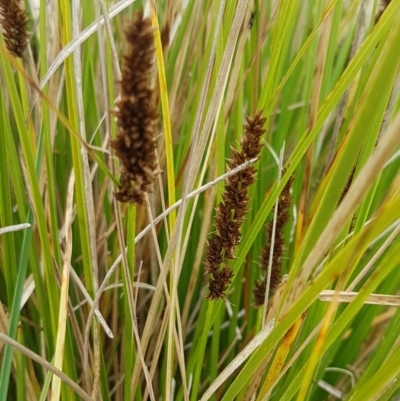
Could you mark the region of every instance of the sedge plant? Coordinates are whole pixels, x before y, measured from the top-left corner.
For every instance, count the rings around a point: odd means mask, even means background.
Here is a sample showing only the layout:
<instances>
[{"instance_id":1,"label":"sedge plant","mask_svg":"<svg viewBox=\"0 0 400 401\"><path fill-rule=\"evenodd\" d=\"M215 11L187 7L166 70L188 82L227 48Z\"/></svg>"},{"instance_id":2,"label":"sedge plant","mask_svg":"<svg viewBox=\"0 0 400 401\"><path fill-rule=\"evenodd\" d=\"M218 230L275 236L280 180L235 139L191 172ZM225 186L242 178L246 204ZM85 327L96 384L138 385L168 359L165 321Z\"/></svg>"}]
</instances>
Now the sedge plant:
<instances>
[{"instance_id":1,"label":"sedge plant","mask_svg":"<svg viewBox=\"0 0 400 401\"><path fill-rule=\"evenodd\" d=\"M177 401L290 400L397 400L400 396L400 292L400 52L400 0L314 0L231 0L202 1L130 0L88 2L11 0L0 2L0 401L157 400Z\"/></svg>"}]
</instances>

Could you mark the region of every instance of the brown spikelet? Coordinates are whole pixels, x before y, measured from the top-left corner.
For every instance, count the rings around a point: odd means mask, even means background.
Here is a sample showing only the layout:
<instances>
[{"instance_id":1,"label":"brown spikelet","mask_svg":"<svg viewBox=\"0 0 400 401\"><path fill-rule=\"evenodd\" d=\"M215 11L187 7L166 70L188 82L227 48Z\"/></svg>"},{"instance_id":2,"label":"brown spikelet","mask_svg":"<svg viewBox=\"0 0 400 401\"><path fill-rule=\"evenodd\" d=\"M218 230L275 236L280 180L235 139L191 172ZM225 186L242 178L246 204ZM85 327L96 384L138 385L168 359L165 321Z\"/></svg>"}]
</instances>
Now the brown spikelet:
<instances>
[{"instance_id":1,"label":"brown spikelet","mask_svg":"<svg viewBox=\"0 0 400 401\"><path fill-rule=\"evenodd\" d=\"M263 278L262 280L257 280L255 284L255 286L253 290L254 302L256 306L260 306L264 304L266 288L266 282Z\"/></svg>"},{"instance_id":2,"label":"brown spikelet","mask_svg":"<svg viewBox=\"0 0 400 401\"><path fill-rule=\"evenodd\" d=\"M144 192L151 192L151 186L157 175L157 167L155 151L155 136L157 124L157 113L152 103L152 95L153 91L149 86L149 78L153 65L154 50L153 31L150 18L144 19L142 13L137 13L134 21L129 24L126 31L126 38L130 46L129 53L124 56L121 86L121 97L117 104L118 109L115 113L119 131L116 139L111 141L111 145L120 161L120 189L115 195L118 200L122 202L139 203L144 204Z\"/></svg>"},{"instance_id":3,"label":"brown spikelet","mask_svg":"<svg viewBox=\"0 0 400 401\"><path fill-rule=\"evenodd\" d=\"M213 277L214 278L210 277L209 282L209 293L207 297L211 300L225 299L225 294L228 287L233 277L233 270L226 266L218 270L213 273Z\"/></svg>"},{"instance_id":4,"label":"brown spikelet","mask_svg":"<svg viewBox=\"0 0 400 401\"><path fill-rule=\"evenodd\" d=\"M227 266L220 267L224 259L233 259L236 248L240 241L241 237L240 229L248 209L249 198L247 192L250 185L255 182L255 175L256 171L253 166L249 166L227 179L224 193L222 196L222 200L217 207L216 211L215 226L217 233L207 244L205 267L205 273L213 276L209 278L209 291L208 298L211 300L224 299L226 291L230 283L233 276L233 271ZM261 112L258 112L253 119L247 117L247 122L245 125L245 131L240 143L241 147L240 152L232 148L232 159L227 160L229 167L233 169L246 162L258 156L262 147L260 140L265 131L263 127L266 119L261 117Z\"/></svg>"},{"instance_id":5,"label":"brown spikelet","mask_svg":"<svg viewBox=\"0 0 400 401\"><path fill-rule=\"evenodd\" d=\"M29 20L27 12L24 8L22 8L19 0L0 0L0 22L2 26L3 34L6 46L9 51L17 57L22 58L24 50L27 46L29 37L28 30L28 24Z\"/></svg>"},{"instance_id":6,"label":"brown spikelet","mask_svg":"<svg viewBox=\"0 0 400 401\"><path fill-rule=\"evenodd\" d=\"M284 234L284 230L286 223L290 220L290 215L289 211L292 204L292 197L290 193L293 181L293 177L290 177L279 197L278 206L278 210L275 231L274 248L273 252L271 273L270 282L270 289L272 294L281 282L281 268L282 258L284 254L285 247ZM256 281L253 293L256 307L264 304L267 278L266 273L268 268L271 248L271 241L272 235L273 223L271 220L266 227L266 244L261 253L261 259L260 268L263 272L264 277L260 280Z\"/></svg>"}]
</instances>

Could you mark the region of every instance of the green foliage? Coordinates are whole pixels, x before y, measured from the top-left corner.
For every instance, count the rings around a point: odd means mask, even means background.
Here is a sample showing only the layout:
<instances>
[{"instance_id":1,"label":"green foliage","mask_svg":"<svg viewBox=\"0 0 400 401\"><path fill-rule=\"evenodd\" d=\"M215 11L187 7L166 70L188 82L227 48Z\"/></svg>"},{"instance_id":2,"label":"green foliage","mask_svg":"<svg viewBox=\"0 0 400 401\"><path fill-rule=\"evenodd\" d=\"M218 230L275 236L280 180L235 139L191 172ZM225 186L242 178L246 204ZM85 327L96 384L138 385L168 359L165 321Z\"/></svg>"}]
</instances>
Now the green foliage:
<instances>
[{"instance_id":1,"label":"green foliage","mask_svg":"<svg viewBox=\"0 0 400 401\"><path fill-rule=\"evenodd\" d=\"M0 37L0 400L54 400L279 400L391 400L400 392L399 338L400 196L400 147L399 86L400 0L384 1L225 0L176 2L152 1L144 8L153 21L155 57L153 67L144 69L154 90L149 101L159 117L156 129L156 181L141 205L119 203L116 198L122 168L110 144L121 128L117 123L121 74L127 47L125 32L127 21L145 2L82 2L78 11L73 1L40 2L38 14L28 1L31 37L25 50L25 32L9 53L11 30ZM245 177L247 170L232 178L218 179L238 164L226 161L240 154L246 116L253 118L259 110L266 119L260 158L253 164L256 180L248 190L245 211L229 258L220 250L220 264L231 272L225 299L210 299L204 265L208 239L227 232L214 231L217 204L233 204L223 193L227 186L231 197L245 191L238 177ZM257 309L253 294L256 281L269 275L259 270L263 248L273 249L272 238L279 238L280 257L263 255L263 262L279 260L284 278L281 285L269 291L269 301ZM285 225L279 223L279 198L288 182L291 189ZM235 213L227 206L223 211L228 225ZM205 184L203 192L189 194Z\"/></svg>"}]
</instances>

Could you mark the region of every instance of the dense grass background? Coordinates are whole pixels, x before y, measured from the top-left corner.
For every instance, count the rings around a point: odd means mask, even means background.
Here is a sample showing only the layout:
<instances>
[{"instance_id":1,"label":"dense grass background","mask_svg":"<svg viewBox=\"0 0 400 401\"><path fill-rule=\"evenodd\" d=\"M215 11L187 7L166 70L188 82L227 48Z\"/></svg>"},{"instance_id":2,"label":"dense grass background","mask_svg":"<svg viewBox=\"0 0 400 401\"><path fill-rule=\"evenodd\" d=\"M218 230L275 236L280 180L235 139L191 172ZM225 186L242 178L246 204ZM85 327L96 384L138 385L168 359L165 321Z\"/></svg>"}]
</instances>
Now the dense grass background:
<instances>
[{"instance_id":1,"label":"dense grass background","mask_svg":"<svg viewBox=\"0 0 400 401\"><path fill-rule=\"evenodd\" d=\"M93 1L41 1L25 3L30 16L30 42L21 60L8 53L0 35L0 362L0 400L235 400L393 400L399 398L400 372L400 294L400 148L399 86L400 0L385 1L341 0L283 0ZM156 57L152 79L160 115L157 147L161 173L145 207L119 204L113 196L119 178L118 163L108 143L118 132L113 112L120 89L122 55L126 50L124 27L137 9L143 9L153 20ZM256 183L249 189L250 204L236 258L228 263L235 275L225 300L209 301L203 264L207 240L214 229L215 208L223 195L224 179L206 187L206 191L187 198L190 192L226 174L232 146L238 150L246 115L253 116L259 109L267 119ZM291 218L284 230L285 252L281 269L286 276L266 307L254 307L253 288L261 274L259 264L268 222L274 221L275 204L289 178L293 176ZM181 199L180 206L167 214L162 212ZM31 228L16 226L28 222Z\"/></svg>"}]
</instances>

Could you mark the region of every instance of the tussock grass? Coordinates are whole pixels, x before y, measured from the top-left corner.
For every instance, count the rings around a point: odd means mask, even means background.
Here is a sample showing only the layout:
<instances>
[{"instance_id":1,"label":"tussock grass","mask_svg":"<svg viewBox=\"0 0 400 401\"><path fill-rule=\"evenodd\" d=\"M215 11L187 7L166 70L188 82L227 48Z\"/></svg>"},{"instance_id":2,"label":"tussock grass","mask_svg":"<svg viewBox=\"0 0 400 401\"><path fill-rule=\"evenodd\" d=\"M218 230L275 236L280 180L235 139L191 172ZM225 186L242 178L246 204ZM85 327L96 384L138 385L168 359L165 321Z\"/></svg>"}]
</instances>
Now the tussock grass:
<instances>
[{"instance_id":1,"label":"tussock grass","mask_svg":"<svg viewBox=\"0 0 400 401\"><path fill-rule=\"evenodd\" d=\"M400 272L400 146L399 83L400 1L266 1L232 0L175 2L171 1L60 2L0 2L0 82L0 401L7 400L267 400L396 400L399 396ZM260 123L252 142L247 138L253 121ZM8 16L14 11L21 22L20 30ZM145 19L135 26L131 21L143 12ZM134 58L142 50L145 59Z\"/></svg>"}]
</instances>

